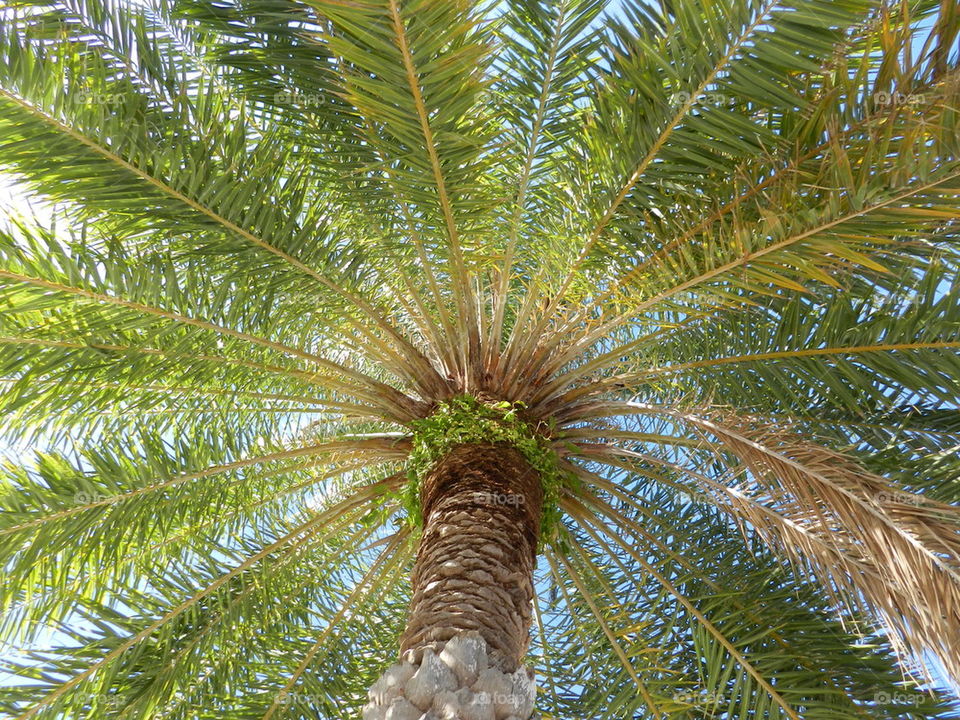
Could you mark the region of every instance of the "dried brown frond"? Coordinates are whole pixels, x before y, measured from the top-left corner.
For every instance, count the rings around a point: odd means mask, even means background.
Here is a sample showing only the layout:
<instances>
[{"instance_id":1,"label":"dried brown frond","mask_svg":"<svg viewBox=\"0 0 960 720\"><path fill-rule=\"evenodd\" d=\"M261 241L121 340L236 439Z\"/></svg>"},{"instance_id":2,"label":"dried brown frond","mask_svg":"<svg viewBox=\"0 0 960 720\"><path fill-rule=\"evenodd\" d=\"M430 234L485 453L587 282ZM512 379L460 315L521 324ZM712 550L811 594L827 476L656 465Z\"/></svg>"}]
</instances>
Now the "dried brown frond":
<instances>
[{"instance_id":1,"label":"dried brown frond","mask_svg":"<svg viewBox=\"0 0 960 720\"><path fill-rule=\"evenodd\" d=\"M753 527L769 546L809 572L834 595L855 606L865 606L878 614L898 651L918 659L932 652L940 661L954 683L960 686L960 509L902 489L861 467L851 458L802 439L787 430L759 427L733 415L709 418L685 413L682 417L722 451L732 454L750 470L750 476L740 488L711 487L720 504Z\"/></svg>"}]
</instances>

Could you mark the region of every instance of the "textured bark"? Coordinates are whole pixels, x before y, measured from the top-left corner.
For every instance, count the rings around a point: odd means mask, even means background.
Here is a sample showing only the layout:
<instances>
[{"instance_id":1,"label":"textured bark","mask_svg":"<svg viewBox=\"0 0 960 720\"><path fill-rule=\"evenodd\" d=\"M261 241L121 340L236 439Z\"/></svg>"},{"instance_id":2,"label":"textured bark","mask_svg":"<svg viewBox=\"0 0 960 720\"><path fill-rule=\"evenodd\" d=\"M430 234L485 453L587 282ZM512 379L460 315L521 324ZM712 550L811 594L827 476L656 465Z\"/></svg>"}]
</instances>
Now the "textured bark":
<instances>
[{"instance_id":1,"label":"textured bark","mask_svg":"<svg viewBox=\"0 0 960 720\"><path fill-rule=\"evenodd\" d=\"M421 494L424 527L412 578L413 594L407 628L401 640L402 660L389 668L371 688L363 714L364 720L528 720L535 705L536 687L532 671L520 665L529 643L536 550L543 500L539 475L517 450L509 447L476 444L459 446L437 463L423 480Z\"/></svg>"},{"instance_id":2,"label":"textured bark","mask_svg":"<svg viewBox=\"0 0 960 720\"><path fill-rule=\"evenodd\" d=\"M458 634L435 653L432 646L423 647L418 661L414 659L414 651L408 651L402 660L388 668L373 685L368 694L369 701L363 709L363 720L529 720L535 707L536 687L532 671L523 666L510 674L490 666L486 643L478 633Z\"/></svg>"},{"instance_id":3,"label":"textured bark","mask_svg":"<svg viewBox=\"0 0 960 720\"><path fill-rule=\"evenodd\" d=\"M406 630L401 640L401 651L412 651L418 662L424 647L437 648L459 634L475 632L487 643L490 665L508 673L517 669L528 647L533 591L533 574L543 498L539 475L518 451L509 447L490 445L463 445L454 449L425 476L421 489L424 528L412 578L413 596Z\"/></svg>"}]
</instances>

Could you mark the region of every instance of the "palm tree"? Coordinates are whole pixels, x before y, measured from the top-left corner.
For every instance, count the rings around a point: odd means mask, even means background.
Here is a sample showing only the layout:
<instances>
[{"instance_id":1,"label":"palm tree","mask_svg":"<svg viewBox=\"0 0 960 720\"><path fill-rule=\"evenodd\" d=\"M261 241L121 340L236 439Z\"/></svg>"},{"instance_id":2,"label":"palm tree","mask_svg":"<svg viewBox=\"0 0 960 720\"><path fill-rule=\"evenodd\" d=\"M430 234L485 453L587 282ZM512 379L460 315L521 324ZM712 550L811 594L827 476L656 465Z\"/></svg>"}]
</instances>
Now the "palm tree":
<instances>
[{"instance_id":1,"label":"palm tree","mask_svg":"<svg viewBox=\"0 0 960 720\"><path fill-rule=\"evenodd\" d=\"M5 441L37 449L31 462L6 462L0 499L1 631L6 643L0 705L13 718L350 718L528 718L533 710L558 718L948 718L956 708L944 684L960 685L960 283L957 244L960 149L957 3L944 0L559 0L470 3L463 0L40 0L5 3L0 13L0 162L44 205L35 213L11 210L0 232L0 371Z\"/></svg>"}]
</instances>

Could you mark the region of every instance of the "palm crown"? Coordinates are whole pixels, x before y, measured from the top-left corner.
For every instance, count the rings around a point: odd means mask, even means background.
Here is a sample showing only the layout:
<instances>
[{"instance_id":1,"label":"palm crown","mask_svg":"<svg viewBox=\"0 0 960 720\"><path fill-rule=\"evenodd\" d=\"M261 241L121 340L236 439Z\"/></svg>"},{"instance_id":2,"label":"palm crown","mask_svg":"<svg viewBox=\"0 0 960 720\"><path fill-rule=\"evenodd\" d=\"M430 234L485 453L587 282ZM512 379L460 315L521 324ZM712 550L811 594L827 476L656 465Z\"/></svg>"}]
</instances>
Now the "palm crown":
<instances>
[{"instance_id":1,"label":"palm crown","mask_svg":"<svg viewBox=\"0 0 960 720\"><path fill-rule=\"evenodd\" d=\"M901 668L960 683L960 565L957 258L958 137L957 6L948 0L745 0L605 3L592 0L517 0L489 5L450 0L155 0L150 2L6 2L0 19L0 161L56 209L49 223L11 215L0 233L0 368L5 437L49 447L28 467L7 463L1 498L3 636L24 649L4 663L20 678L0 685L1 701L12 717L226 718L350 717L397 649L411 595L406 580L420 533L417 483L444 452L478 438L533 448L545 493L528 660L539 675L538 709L550 717L747 718L947 717L949 701L902 679ZM459 411L461 426L437 421Z\"/></svg>"}]
</instances>

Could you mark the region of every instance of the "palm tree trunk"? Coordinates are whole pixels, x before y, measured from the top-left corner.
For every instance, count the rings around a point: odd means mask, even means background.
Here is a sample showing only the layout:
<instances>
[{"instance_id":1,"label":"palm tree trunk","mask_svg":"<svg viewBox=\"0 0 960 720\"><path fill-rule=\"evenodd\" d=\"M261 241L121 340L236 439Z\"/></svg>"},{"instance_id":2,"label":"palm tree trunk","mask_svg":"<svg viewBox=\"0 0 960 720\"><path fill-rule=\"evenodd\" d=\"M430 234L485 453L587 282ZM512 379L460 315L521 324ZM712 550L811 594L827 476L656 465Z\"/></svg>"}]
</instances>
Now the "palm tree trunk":
<instances>
[{"instance_id":1,"label":"palm tree trunk","mask_svg":"<svg viewBox=\"0 0 960 720\"><path fill-rule=\"evenodd\" d=\"M421 494L424 527L412 578L413 596L406 630L401 640L402 660L382 676L370 690L370 703L364 710L364 720L417 720L422 717L444 720L497 720L530 717L535 691L531 672L520 665L529 643L534 568L543 497L539 476L518 451L507 446L465 445L456 448L433 467L422 483Z\"/></svg>"}]
</instances>

